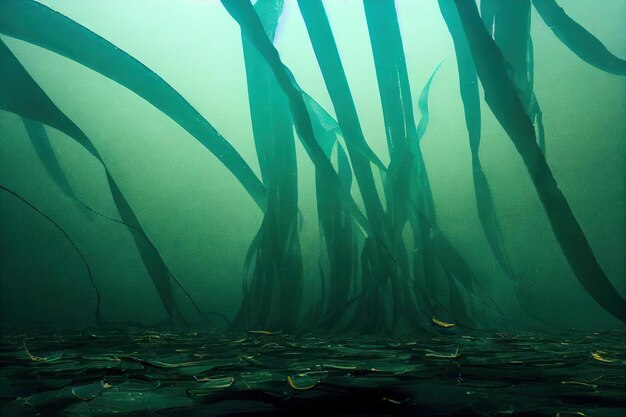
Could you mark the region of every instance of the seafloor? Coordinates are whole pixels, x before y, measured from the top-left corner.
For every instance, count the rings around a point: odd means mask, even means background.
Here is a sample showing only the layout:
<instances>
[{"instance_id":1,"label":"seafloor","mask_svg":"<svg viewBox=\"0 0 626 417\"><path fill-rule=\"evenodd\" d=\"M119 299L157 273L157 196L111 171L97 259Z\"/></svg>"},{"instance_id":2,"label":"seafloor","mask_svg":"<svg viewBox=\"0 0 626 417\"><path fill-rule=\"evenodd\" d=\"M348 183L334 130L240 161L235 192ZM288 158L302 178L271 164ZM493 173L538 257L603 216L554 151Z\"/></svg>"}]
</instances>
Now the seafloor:
<instances>
[{"instance_id":1,"label":"seafloor","mask_svg":"<svg viewBox=\"0 0 626 417\"><path fill-rule=\"evenodd\" d=\"M486 416L626 416L626 331L542 334L467 332L458 328L446 333L392 340L368 337L297 337L266 332L230 333L149 330L134 328L118 328L107 330L20 331L2 330L0 350L0 416L255 416L274 415L321 416L376 415L434 416L447 415Z\"/></svg>"}]
</instances>

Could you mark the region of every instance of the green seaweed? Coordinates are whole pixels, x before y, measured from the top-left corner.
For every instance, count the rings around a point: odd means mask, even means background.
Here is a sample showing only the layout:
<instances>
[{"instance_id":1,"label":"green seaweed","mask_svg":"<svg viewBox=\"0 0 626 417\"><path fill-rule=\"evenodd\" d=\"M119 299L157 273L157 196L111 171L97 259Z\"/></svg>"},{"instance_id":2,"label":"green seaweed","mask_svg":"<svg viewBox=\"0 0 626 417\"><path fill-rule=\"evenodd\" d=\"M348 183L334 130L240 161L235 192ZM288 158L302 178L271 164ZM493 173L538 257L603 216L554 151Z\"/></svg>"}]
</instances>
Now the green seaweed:
<instances>
[{"instance_id":1,"label":"green seaweed","mask_svg":"<svg viewBox=\"0 0 626 417\"><path fill-rule=\"evenodd\" d=\"M110 190L123 224L138 232L132 234L136 246L140 252L142 259L171 319L182 318L181 314L176 314L178 308L174 302L169 280L170 274L157 249L148 238L126 199L113 178L110 174L104 161L92 143L79 127L75 124L58 108L38 85L4 43L0 39L0 98L0 108L58 129L73 139L100 162L105 170ZM188 293L183 289L194 305Z\"/></svg>"},{"instance_id":2,"label":"green seaweed","mask_svg":"<svg viewBox=\"0 0 626 417\"><path fill-rule=\"evenodd\" d=\"M484 26L474 3L454 0L457 9L468 40L478 75L485 90L485 100L498 120L509 136L523 160L549 220L554 234L574 274L584 288L601 307L621 321L626 321L626 301L615 288L600 266L566 198L558 187L553 175L537 143L533 124L525 110L513 84L507 74L505 60Z\"/></svg>"},{"instance_id":3,"label":"green seaweed","mask_svg":"<svg viewBox=\"0 0 626 417\"><path fill-rule=\"evenodd\" d=\"M70 19L44 5L31 0L8 0L0 2L0 33L37 45L73 60L107 77L131 90L163 112L188 132L219 159L233 174L248 192L258 206L263 210L266 204L266 191L261 182L233 147L177 92L159 76L128 54L98 35ZM42 119L44 124L54 127Z\"/></svg>"},{"instance_id":4,"label":"green seaweed","mask_svg":"<svg viewBox=\"0 0 626 417\"><path fill-rule=\"evenodd\" d=\"M376 236L384 236L389 239L389 223L375 185L372 167L369 160L361 153L356 150L354 144L360 144L362 148L367 146L353 99L329 22L322 4L318 2L299 1L299 6L323 77L337 116L337 121L345 138L346 148L363 201L367 215ZM373 268L377 269L373 274L377 279L362 282L363 289L368 295L361 299L361 303L367 303L361 308L367 310L382 302L381 286L389 279L395 295L391 297L394 308L394 318L397 314L398 305L399 284L391 268L385 266L390 263L385 249L372 244L369 248ZM381 323L388 320L382 315L371 324L375 327L381 328L385 326ZM353 252L349 243L341 250L347 254ZM345 286L342 291L342 299L346 298ZM391 251L395 251L392 244Z\"/></svg>"},{"instance_id":5,"label":"green seaweed","mask_svg":"<svg viewBox=\"0 0 626 417\"><path fill-rule=\"evenodd\" d=\"M102 374L73 379L83 366L64 356L53 364L33 355L8 373L41 365L40 375L61 373L28 399L51 412L62 411L67 415L148 412L133 384L145 385L146 398L159 410L207 404L233 398L240 400L241 390L259 402L280 402L285 393L298 400L343 386L344 391L375 389L420 369L421 365L389 364L375 352L393 347L368 344L368 354L356 348L322 346L311 338L305 342L279 334L311 331L385 334L424 331L448 335L488 326L487 309L504 316L471 265L437 223L437 210L422 149L430 120L429 98L440 63L427 79L416 101L410 84L398 14L393 1L363 0L363 5L381 104L390 163L386 167L368 145L324 3L298 0L299 8L337 120L301 88L273 45L284 0L222 0L222 5L240 27L254 145L262 181L224 137L165 80L110 42L50 8L31 0L0 1L0 33L49 50L87 67L136 93L179 125L213 154L238 180L264 215L243 264L243 299L234 320L221 316L235 330L252 330L237 341L222 340L230 347L208 358L204 350L193 352L188 348L197 335L185 335L187 346L172 354L163 353L173 338L165 332L132 335L133 342L152 346L154 351L119 355L95 351L89 360L91 369L109 374L113 387L88 382L101 380ZM530 36L531 1L481 0L481 16L474 1L439 0L439 5L454 44L462 103L470 148L474 191L479 220L494 257L507 277L519 279L508 254L489 183L480 161L481 121L479 79L485 91L485 101L511 139L526 166L558 242L578 281L607 312L626 321L626 303L599 266L582 230L546 163L542 114L534 88L533 42ZM171 286L178 284L201 317L208 321L192 297L169 270L92 141L46 95L4 43L0 43L0 108L20 116L43 167L61 192L88 211L129 227L144 266L171 321L187 325ZM98 212L76 197L47 137L47 127L57 129L77 142L102 164L119 219ZM320 248L318 262L320 287L317 299L304 297L303 252L300 241L303 219L298 206L299 193L296 134L313 164ZM608 52L601 42L575 22L553 0L532 0L544 20L568 47L588 63L613 74L623 74L624 61ZM459 363L468 358L453 346L431 346L397 358L401 363L416 355L424 356L426 364ZM290 346L315 355L328 354L328 364L295 358ZM594 351L595 366L613 366L613 358ZM379 401L400 406L404 400L395 392ZM281 359L284 371L275 371L276 355L290 352ZM434 386L413 388L423 395L439 388ZM365 210L357 205L351 188L357 189ZM143 382L123 380L131 372L139 375ZM255 370L235 378L237 367ZM98 296L97 321L101 322ZM421 116L417 122L414 104Z\"/></svg>"},{"instance_id":6,"label":"green seaweed","mask_svg":"<svg viewBox=\"0 0 626 417\"><path fill-rule=\"evenodd\" d=\"M543 127L542 114L536 95L533 89L534 83L534 54L532 41L530 33L531 23L531 0L507 1L499 0L481 1L481 16L486 27L498 47L501 51L508 65L509 76L518 89L522 101L536 127L538 144L545 155L545 136Z\"/></svg>"},{"instance_id":7,"label":"green seaweed","mask_svg":"<svg viewBox=\"0 0 626 417\"><path fill-rule=\"evenodd\" d=\"M508 65L510 77L521 93L521 99L525 106L528 107L533 93L530 88L528 67L531 0L508 1L498 0L481 2L481 15L486 28L502 53Z\"/></svg>"},{"instance_id":8,"label":"green seaweed","mask_svg":"<svg viewBox=\"0 0 626 417\"><path fill-rule=\"evenodd\" d=\"M312 328L317 327L328 330L336 329L337 325L350 307L350 287L355 281L358 268L358 240L359 236L356 232L353 219L348 211L344 208L338 191L328 186L327 181L324 176L316 172L315 180L317 213L319 228L321 252L325 254L328 265L327 273L324 272L322 255L317 263L319 264L322 293L319 300L309 313L308 321ZM353 175L347 153L337 139L340 130L336 124L314 125L316 137L322 139L322 148L330 160L333 149L337 151L337 171L341 182L346 189L350 189L353 179ZM334 121L320 106L318 111L320 117Z\"/></svg>"},{"instance_id":9,"label":"green seaweed","mask_svg":"<svg viewBox=\"0 0 626 417\"><path fill-rule=\"evenodd\" d=\"M329 180L329 185L339 190L342 200L359 225L367 231L371 230L370 222L362 213L354 201L348 190L344 189L330 161L324 153L315 136L311 117L306 106L305 95L296 82L292 74L282 62L278 53L266 34L262 24L251 3L247 1L222 0L222 4L233 18L239 25L244 36L249 39L270 67L275 78L288 99L296 131L316 169Z\"/></svg>"},{"instance_id":10,"label":"green seaweed","mask_svg":"<svg viewBox=\"0 0 626 417\"><path fill-rule=\"evenodd\" d=\"M443 62L434 69L420 92L417 103L421 116L416 126L412 106L412 97L396 9L393 3L364 0L364 6L373 54L391 158L387 199L392 211L391 220L396 240L396 260L401 264L400 273L408 271L408 258L402 239L402 231L408 221L413 233L413 261L412 276L403 276L402 281L402 307L413 326L425 326L423 318L430 319L434 308L441 305L436 296L440 282L436 260L440 263L444 271L459 270L458 266L447 264L452 261L461 258L451 245L438 245L434 237L441 233L436 230L436 211L427 171L420 146L430 120L428 100L433 80ZM449 294L460 295L455 289L457 280L466 280L463 284L471 286L468 282L474 279L472 274L447 274ZM463 299L459 296L450 300L451 307L461 316L467 315ZM425 289L418 283L423 281ZM471 320L464 320L468 325Z\"/></svg>"},{"instance_id":11,"label":"green seaweed","mask_svg":"<svg viewBox=\"0 0 626 417\"><path fill-rule=\"evenodd\" d=\"M608 50L601 41L565 13L555 0L532 0L533 5L546 24L554 33L567 47L584 61L597 68L612 74L621 75L626 75L626 60L617 57Z\"/></svg>"},{"instance_id":12,"label":"green seaweed","mask_svg":"<svg viewBox=\"0 0 626 417\"><path fill-rule=\"evenodd\" d=\"M308 31L323 77L337 116L337 121L346 140L346 148L350 157L356 180L363 198L366 212L373 228L379 236L384 236L383 221L383 208L374 183L373 173L369 161L352 147L352 143L359 143L367 146L360 124L352 96L327 17L322 4L318 2L299 1L298 3Z\"/></svg>"},{"instance_id":13,"label":"green seaweed","mask_svg":"<svg viewBox=\"0 0 626 417\"><path fill-rule=\"evenodd\" d=\"M281 90L269 67L249 40L242 35L244 57L247 77L249 105L251 114L254 139L263 180L268 190L267 206L261 227L250 249L254 254L253 282L245 290L246 298L242 302L237 324L244 328L275 328L294 329L302 296L302 258L298 233L298 211L297 168L294 137L288 99ZM262 0L254 4L269 39L273 39L282 9L282 1ZM274 304L278 304L277 319L270 317ZM274 301L274 287L278 287L278 300Z\"/></svg>"},{"instance_id":14,"label":"green seaweed","mask_svg":"<svg viewBox=\"0 0 626 417\"><path fill-rule=\"evenodd\" d=\"M516 275L511 264L505 245L499 222L496 213L495 206L489 184L480 160L479 151L481 136L481 117L478 78L467 40L457 12L449 1L440 1L439 6L452 38L456 52L460 92L463 103L466 127L468 132L472 165L472 175L478 215L484 232L492 252L499 265L508 277L516 279ZM486 20L486 16L493 18L493 2L486 1L481 4L481 10L488 29L490 20Z\"/></svg>"},{"instance_id":15,"label":"green seaweed","mask_svg":"<svg viewBox=\"0 0 626 417\"><path fill-rule=\"evenodd\" d=\"M385 184L386 197L394 243L395 255L400 267L401 284L400 291L402 308L411 327L421 327L429 313L420 314L429 308L425 305L421 305L419 295L411 287L415 280L425 281L429 293L434 293L437 279L435 267L428 243L428 229L417 221L410 221L414 238L413 257L413 270L409 268L409 257L402 238L402 232L408 220L417 217L412 216L413 205L408 201L415 201L420 208L434 215L435 210L427 174L420 148L420 141L426 130L429 119L427 102L432 78L426 84L418 101L418 107L423 113L418 128L415 124L412 103L413 103L395 4L388 2L364 1L363 3L376 72L379 94L382 106L388 147L390 155L389 178Z\"/></svg>"}]
</instances>

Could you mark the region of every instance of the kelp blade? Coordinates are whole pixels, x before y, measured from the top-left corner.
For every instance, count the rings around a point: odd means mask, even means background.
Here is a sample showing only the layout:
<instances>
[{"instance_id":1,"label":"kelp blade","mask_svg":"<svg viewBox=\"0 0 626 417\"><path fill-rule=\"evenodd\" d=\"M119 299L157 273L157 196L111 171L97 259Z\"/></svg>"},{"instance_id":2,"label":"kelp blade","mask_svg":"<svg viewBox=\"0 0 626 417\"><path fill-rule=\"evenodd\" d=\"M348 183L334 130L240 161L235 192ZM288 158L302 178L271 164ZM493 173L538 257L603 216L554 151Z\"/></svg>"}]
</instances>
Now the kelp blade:
<instances>
[{"instance_id":1,"label":"kelp blade","mask_svg":"<svg viewBox=\"0 0 626 417\"><path fill-rule=\"evenodd\" d=\"M104 161L92 143L79 127L75 124L56 106L25 69L4 43L0 39L0 108L58 129L67 134L98 160L104 167L112 196L123 222L139 233L133 233L133 238L145 265L167 311L171 318L175 317L177 308L175 305L169 282L169 272L159 253L147 237L132 209L113 178L110 174Z\"/></svg>"},{"instance_id":2,"label":"kelp blade","mask_svg":"<svg viewBox=\"0 0 626 417\"><path fill-rule=\"evenodd\" d=\"M188 132L217 157L233 174L248 192L261 209L265 208L266 190L252 170L232 146L183 97L160 77L130 55L88 29L44 5L31 0L5 0L0 3L0 33L37 45L73 60L109 78L136 93L172 119Z\"/></svg>"},{"instance_id":3,"label":"kelp blade","mask_svg":"<svg viewBox=\"0 0 626 417\"><path fill-rule=\"evenodd\" d=\"M384 236L383 227L383 209L375 185L372 170L368 160L354 148L353 144L359 143L363 148L367 146L358 118L355 105L330 27L322 2L315 2L299 1L298 3L326 86L337 115L337 120L346 140L347 151L350 157L355 174L355 178L360 190L368 217L373 227L380 236Z\"/></svg>"},{"instance_id":4,"label":"kelp blade","mask_svg":"<svg viewBox=\"0 0 626 417\"><path fill-rule=\"evenodd\" d=\"M271 69L250 41L242 34L242 40L248 90L248 99L255 145L264 183L268 190L267 206L260 229L250 248L255 254L255 263L250 291L246 291L239 315L238 325L249 328L260 326L289 330L294 329L297 319L302 297L302 259L298 229L298 177L294 135L288 100L272 73ZM276 0L259 0L255 7L269 39L273 39L284 2ZM274 293L273 288L278 288L278 297ZM274 317L266 317L275 311Z\"/></svg>"},{"instance_id":5,"label":"kelp blade","mask_svg":"<svg viewBox=\"0 0 626 417\"><path fill-rule=\"evenodd\" d=\"M533 0L533 5L547 25L562 42L573 52L583 60L593 66L609 73L620 75L626 75L626 60L619 58L610 52L601 41L570 17L566 13L558 4L555 0Z\"/></svg>"},{"instance_id":6,"label":"kelp blade","mask_svg":"<svg viewBox=\"0 0 626 417\"><path fill-rule=\"evenodd\" d=\"M550 222L552 229L563 252L576 277L588 293L608 312L618 319L626 322L626 302L610 281L599 264L587 240L564 195L558 187L553 175L536 141L534 127L522 104L514 85L508 77L505 62L499 50L485 28L480 18L475 3L462 0L439 0L443 1L454 1L466 34L479 77L485 90L486 101L494 114L513 142L524 162Z\"/></svg>"},{"instance_id":7,"label":"kelp blade","mask_svg":"<svg viewBox=\"0 0 626 417\"><path fill-rule=\"evenodd\" d=\"M48 174L63 194L71 199L76 200L74 193L56 155L44 125L27 118L22 118L22 121L27 131L30 140L35 150L40 161L46 170Z\"/></svg>"},{"instance_id":8,"label":"kelp blade","mask_svg":"<svg viewBox=\"0 0 626 417\"><path fill-rule=\"evenodd\" d=\"M361 227L367 231L371 231L370 223L360 210L348 190L344 189L335 170L321 148L315 136L311 118L307 108L303 92L297 84L291 73L282 62L277 51L265 33L263 26L251 3L247 0L242 1L222 0L222 4L233 18L239 25L243 34L249 39L270 67L279 84L289 100L290 107L296 130L311 160L322 175L327 177L331 186L338 189L345 205Z\"/></svg>"},{"instance_id":9,"label":"kelp blade","mask_svg":"<svg viewBox=\"0 0 626 417\"><path fill-rule=\"evenodd\" d=\"M499 265L508 277L516 279L516 275L511 264L510 258L506 250L500 225L496 215L495 205L489 184L481 163L479 153L481 134L481 117L478 78L467 40L457 12L452 3L445 1L440 1L439 6L453 40L457 61L460 91L464 109L465 122L469 137L469 141L472 158L472 173L477 210L480 222L492 252ZM489 2L485 2L480 5L485 9Z\"/></svg>"}]
</instances>

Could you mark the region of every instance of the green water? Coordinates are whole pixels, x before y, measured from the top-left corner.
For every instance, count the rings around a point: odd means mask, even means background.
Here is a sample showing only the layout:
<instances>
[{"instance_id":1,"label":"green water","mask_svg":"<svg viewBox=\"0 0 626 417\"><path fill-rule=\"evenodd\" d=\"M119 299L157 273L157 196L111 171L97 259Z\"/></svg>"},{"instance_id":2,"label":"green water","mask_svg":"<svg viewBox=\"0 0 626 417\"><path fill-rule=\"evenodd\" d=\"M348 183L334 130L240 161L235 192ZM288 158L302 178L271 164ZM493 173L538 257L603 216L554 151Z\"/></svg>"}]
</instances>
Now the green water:
<instances>
[{"instance_id":1,"label":"green water","mask_svg":"<svg viewBox=\"0 0 626 417\"><path fill-rule=\"evenodd\" d=\"M0 0L0 323L1 329L0 414L99 415L158 412L206 415L272 414L309 414L311 404L321 401L325 414L524 415L618 415L623 405L626 305L626 36L626 2L614 0L597 3L580 0L441 0L437 1L385 0L232 0L158 1ZM146 395L147 406L136 406L138 392ZM325 367L332 358L341 368Z\"/></svg>"}]
</instances>

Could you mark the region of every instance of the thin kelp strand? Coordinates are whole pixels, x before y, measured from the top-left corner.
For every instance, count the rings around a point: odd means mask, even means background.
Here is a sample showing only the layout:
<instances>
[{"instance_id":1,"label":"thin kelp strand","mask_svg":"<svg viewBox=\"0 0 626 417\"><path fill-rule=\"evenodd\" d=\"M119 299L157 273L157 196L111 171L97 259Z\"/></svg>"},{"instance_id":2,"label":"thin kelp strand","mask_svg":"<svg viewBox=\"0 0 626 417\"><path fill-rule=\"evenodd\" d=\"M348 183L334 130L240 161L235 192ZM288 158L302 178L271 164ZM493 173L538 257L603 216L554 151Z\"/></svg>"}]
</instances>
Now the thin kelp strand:
<instances>
[{"instance_id":1,"label":"thin kelp strand","mask_svg":"<svg viewBox=\"0 0 626 417\"><path fill-rule=\"evenodd\" d=\"M156 253L160 253L148 237L143 230L133 225L113 217L111 217L95 209L72 194L67 196L87 211L108 220L122 225L130 229L143 238L145 242L149 244ZM195 309L202 318L209 323L211 323L210 321L200 309L189 293L175 276L168 270L171 278L183 292L190 302L191 302ZM218 313L211 313L220 316L224 316ZM228 320L227 318L223 317L223 319ZM34 124L38 122L30 122Z\"/></svg>"},{"instance_id":2,"label":"thin kelp strand","mask_svg":"<svg viewBox=\"0 0 626 417\"><path fill-rule=\"evenodd\" d=\"M0 189L1 189L19 200L43 217L57 229L68 241L76 252L80 257L84 265L89 278L90 283L96 294L96 300L97 298L95 313L95 321L99 326L102 322L102 318L100 309L101 301L101 295L99 290L96 285L90 266L85 256L65 230L55 221L49 216L16 192L1 184L0 185Z\"/></svg>"}]
</instances>

